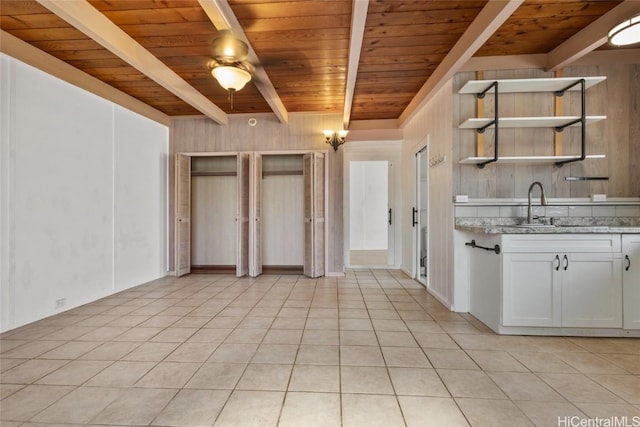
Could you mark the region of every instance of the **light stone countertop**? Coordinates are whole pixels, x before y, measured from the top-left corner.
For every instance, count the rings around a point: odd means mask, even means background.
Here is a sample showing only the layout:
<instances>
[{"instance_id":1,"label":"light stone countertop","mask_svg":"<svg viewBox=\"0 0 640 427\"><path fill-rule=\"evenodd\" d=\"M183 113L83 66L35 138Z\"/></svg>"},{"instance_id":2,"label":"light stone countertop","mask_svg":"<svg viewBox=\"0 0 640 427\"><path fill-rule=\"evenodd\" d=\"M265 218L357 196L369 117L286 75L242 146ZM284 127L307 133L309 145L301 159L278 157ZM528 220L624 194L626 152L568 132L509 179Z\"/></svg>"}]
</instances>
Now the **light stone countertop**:
<instances>
[{"instance_id":1,"label":"light stone countertop","mask_svg":"<svg viewBox=\"0 0 640 427\"><path fill-rule=\"evenodd\" d=\"M525 222L525 218L457 218L455 225L456 230L482 234L636 234L640 233L640 218L636 217L563 217L554 219L554 226L536 227L520 226Z\"/></svg>"}]
</instances>

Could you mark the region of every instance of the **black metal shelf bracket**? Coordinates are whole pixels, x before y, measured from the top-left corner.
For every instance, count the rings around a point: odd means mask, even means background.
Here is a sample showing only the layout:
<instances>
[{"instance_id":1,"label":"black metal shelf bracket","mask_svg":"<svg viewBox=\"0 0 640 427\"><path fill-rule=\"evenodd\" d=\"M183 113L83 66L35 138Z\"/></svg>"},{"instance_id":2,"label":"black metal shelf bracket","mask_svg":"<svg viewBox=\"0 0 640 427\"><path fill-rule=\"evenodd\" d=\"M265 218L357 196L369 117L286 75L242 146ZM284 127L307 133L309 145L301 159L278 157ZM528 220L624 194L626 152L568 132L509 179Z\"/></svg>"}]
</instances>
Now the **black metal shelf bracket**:
<instances>
[{"instance_id":1,"label":"black metal shelf bracket","mask_svg":"<svg viewBox=\"0 0 640 427\"><path fill-rule=\"evenodd\" d=\"M494 87L494 118L487 124L475 130L478 133L484 133L487 128L494 125L494 155L492 159L476 164L479 169L484 168L488 164L498 161L499 121L498 103L499 95L499 88L498 81L495 81L481 92L475 95L479 99L483 99L488 92Z\"/></svg>"},{"instance_id":2,"label":"black metal shelf bracket","mask_svg":"<svg viewBox=\"0 0 640 427\"><path fill-rule=\"evenodd\" d=\"M555 130L559 132L563 130L566 127L576 123L581 123L581 153L580 157L572 159L561 161L555 163L555 167L562 167L564 164L574 162L586 160L586 101L585 97L586 83L585 79L580 79L561 90L553 93L557 96L563 96L567 90L579 84L581 93L581 114L580 118L564 125L556 127Z\"/></svg>"},{"instance_id":3,"label":"black metal shelf bracket","mask_svg":"<svg viewBox=\"0 0 640 427\"><path fill-rule=\"evenodd\" d=\"M470 247L484 250L493 252L496 254L500 254L501 250L500 245L496 244L493 248L477 245L475 240L471 240L471 242L466 242L465 245Z\"/></svg>"}]
</instances>

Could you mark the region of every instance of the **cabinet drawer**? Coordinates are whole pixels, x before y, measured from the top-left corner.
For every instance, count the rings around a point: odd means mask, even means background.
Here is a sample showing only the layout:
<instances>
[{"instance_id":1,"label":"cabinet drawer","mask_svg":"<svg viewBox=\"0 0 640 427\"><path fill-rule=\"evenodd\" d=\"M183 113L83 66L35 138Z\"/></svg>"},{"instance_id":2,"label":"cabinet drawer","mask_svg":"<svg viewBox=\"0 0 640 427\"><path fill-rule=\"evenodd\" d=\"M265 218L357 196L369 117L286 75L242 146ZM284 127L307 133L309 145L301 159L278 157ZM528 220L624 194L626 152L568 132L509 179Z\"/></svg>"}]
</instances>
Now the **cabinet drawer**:
<instances>
[{"instance_id":1,"label":"cabinet drawer","mask_svg":"<svg viewBox=\"0 0 640 427\"><path fill-rule=\"evenodd\" d=\"M619 234L560 234L556 235L548 234L528 234L526 235L502 235L502 251L514 253L521 252L535 252L540 253L544 252L561 253L565 252L578 253L621 253L621 239Z\"/></svg>"}]
</instances>

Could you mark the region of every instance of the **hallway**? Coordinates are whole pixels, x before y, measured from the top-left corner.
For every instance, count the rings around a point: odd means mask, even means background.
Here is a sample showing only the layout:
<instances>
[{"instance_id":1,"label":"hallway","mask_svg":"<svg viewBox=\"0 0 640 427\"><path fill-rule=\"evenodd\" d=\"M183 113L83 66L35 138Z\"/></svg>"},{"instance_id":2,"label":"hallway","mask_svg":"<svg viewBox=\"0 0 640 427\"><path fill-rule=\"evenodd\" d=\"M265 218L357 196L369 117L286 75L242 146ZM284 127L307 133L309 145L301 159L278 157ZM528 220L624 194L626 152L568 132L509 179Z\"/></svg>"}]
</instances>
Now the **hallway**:
<instances>
[{"instance_id":1,"label":"hallway","mask_svg":"<svg viewBox=\"0 0 640 427\"><path fill-rule=\"evenodd\" d=\"M384 270L350 270L344 278L311 279L292 275L264 275L256 279L219 275L193 275L163 278L0 335L1 387L0 418L3 426L36 425L288 426L529 426L558 426L558 417L603 418L626 416L629 423L640 416L640 339L497 336L470 316L450 312L403 272Z\"/></svg>"}]
</instances>

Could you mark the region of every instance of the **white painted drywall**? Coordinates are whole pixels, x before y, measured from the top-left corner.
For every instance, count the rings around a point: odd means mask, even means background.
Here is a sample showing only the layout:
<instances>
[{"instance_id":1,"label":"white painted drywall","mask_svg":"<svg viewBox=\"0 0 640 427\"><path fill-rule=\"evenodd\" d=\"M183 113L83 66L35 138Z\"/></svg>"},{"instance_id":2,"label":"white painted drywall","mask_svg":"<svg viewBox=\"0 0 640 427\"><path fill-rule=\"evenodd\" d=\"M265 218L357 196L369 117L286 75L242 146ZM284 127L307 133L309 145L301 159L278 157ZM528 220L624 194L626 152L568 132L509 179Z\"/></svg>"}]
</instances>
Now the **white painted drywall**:
<instances>
[{"instance_id":1,"label":"white painted drywall","mask_svg":"<svg viewBox=\"0 0 640 427\"><path fill-rule=\"evenodd\" d=\"M122 290L166 275L167 271L167 165L168 129L129 110L115 105L114 130L115 154L115 275L115 290Z\"/></svg>"},{"instance_id":2,"label":"white painted drywall","mask_svg":"<svg viewBox=\"0 0 640 427\"><path fill-rule=\"evenodd\" d=\"M5 331L91 301L166 274L166 180L168 141L168 128L135 114L5 55L1 55L2 69L2 190L1 219L3 244L0 258L2 310L0 330ZM64 305L56 307L56 301L64 299Z\"/></svg>"},{"instance_id":3,"label":"white painted drywall","mask_svg":"<svg viewBox=\"0 0 640 427\"><path fill-rule=\"evenodd\" d=\"M350 188L349 195L350 217L349 221L350 227L350 250L388 250L388 226L387 219L389 186L388 181L388 173L389 163L385 161L351 161L349 169L350 173Z\"/></svg>"}]
</instances>

